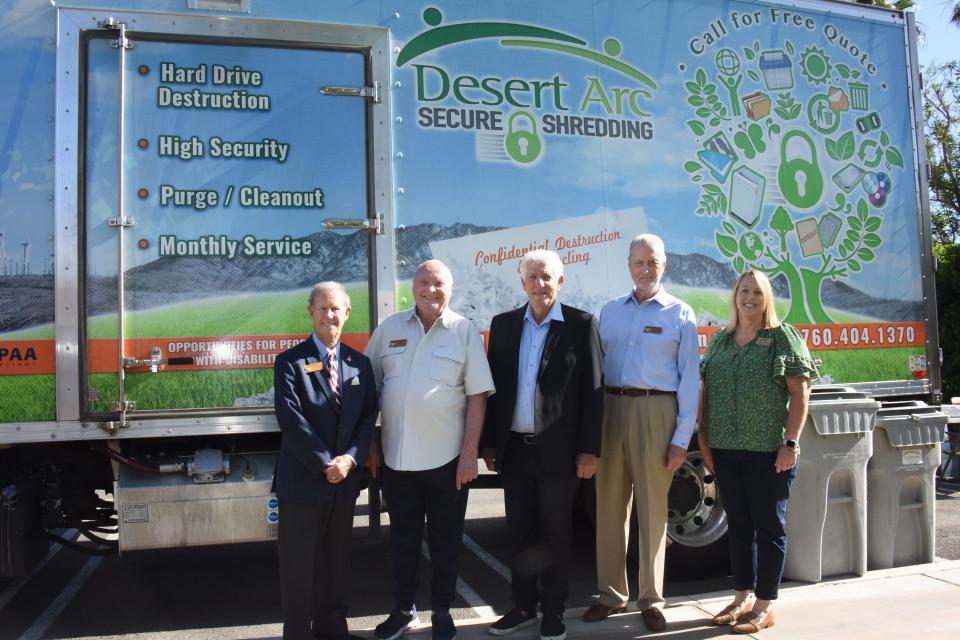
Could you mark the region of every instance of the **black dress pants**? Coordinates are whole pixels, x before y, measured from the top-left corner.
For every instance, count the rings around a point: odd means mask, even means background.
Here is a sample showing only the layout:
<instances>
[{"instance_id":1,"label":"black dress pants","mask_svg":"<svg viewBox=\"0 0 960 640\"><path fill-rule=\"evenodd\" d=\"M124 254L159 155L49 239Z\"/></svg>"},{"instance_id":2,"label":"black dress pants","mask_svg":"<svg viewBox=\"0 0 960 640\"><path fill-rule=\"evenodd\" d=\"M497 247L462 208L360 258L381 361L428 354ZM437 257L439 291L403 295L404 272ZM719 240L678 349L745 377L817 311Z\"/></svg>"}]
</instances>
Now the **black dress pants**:
<instances>
[{"instance_id":1,"label":"black dress pants","mask_svg":"<svg viewBox=\"0 0 960 640\"><path fill-rule=\"evenodd\" d=\"M515 606L529 612L534 611L538 602L545 615L563 615L569 588L568 580L572 533L572 505L579 480L575 473L551 474L543 470L536 444L527 444L521 435L511 433L501 472L504 489L506 518L514 555L511 568L512 578L512 594Z\"/></svg>"},{"instance_id":2,"label":"black dress pants","mask_svg":"<svg viewBox=\"0 0 960 640\"><path fill-rule=\"evenodd\" d=\"M440 467L419 471L400 471L384 466L382 488L390 518L390 548L392 552L395 605L398 610L410 611L415 603L417 577L425 520L427 529L431 568L431 609L435 612L448 612L455 596L459 554L462 544L464 520L468 497L468 488L456 489L456 473L459 457Z\"/></svg>"},{"instance_id":3,"label":"black dress pants","mask_svg":"<svg viewBox=\"0 0 960 640\"><path fill-rule=\"evenodd\" d=\"M351 486L339 486L332 499L319 504L279 500L278 546L283 618L283 640L305 640L322 635L342 635L347 633L346 615L349 590L349 561L354 509L358 493L355 484L359 479L348 480Z\"/></svg>"}]
</instances>

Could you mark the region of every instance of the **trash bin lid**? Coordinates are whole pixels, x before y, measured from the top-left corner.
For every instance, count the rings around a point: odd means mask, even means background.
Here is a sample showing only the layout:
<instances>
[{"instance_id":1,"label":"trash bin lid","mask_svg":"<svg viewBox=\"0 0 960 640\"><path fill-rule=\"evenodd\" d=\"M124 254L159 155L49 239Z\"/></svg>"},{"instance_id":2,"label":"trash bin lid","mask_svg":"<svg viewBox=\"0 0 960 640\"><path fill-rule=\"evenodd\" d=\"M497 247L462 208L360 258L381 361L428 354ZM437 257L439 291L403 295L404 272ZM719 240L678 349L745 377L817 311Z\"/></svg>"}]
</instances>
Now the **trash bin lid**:
<instances>
[{"instance_id":1,"label":"trash bin lid","mask_svg":"<svg viewBox=\"0 0 960 640\"><path fill-rule=\"evenodd\" d=\"M850 386L829 384L818 384L814 383L811 388L811 393L814 395L825 393L845 392L850 393L858 393L856 389Z\"/></svg>"},{"instance_id":2,"label":"trash bin lid","mask_svg":"<svg viewBox=\"0 0 960 640\"><path fill-rule=\"evenodd\" d=\"M843 390L828 390L811 395L810 402L816 402L830 400L857 400L870 399L865 393L852 390L847 391Z\"/></svg>"},{"instance_id":3,"label":"trash bin lid","mask_svg":"<svg viewBox=\"0 0 960 640\"><path fill-rule=\"evenodd\" d=\"M925 402L917 400L901 400L899 401L882 401L882 405L881 412L886 411L887 409L894 408L892 409L907 407L925 407L929 406Z\"/></svg>"},{"instance_id":4,"label":"trash bin lid","mask_svg":"<svg viewBox=\"0 0 960 640\"><path fill-rule=\"evenodd\" d=\"M960 405L944 404L941 406L941 410L948 418L949 423L954 424L960 423Z\"/></svg>"},{"instance_id":5,"label":"trash bin lid","mask_svg":"<svg viewBox=\"0 0 960 640\"><path fill-rule=\"evenodd\" d=\"M884 407L877 413L876 422L876 428L884 431L892 447L906 447L926 445L937 445L943 442L946 436L947 416L937 407L924 406L915 408L903 407Z\"/></svg>"},{"instance_id":6,"label":"trash bin lid","mask_svg":"<svg viewBox=\"0 0 960 640\"><path fill-rule=\"evenodd\" d=\"M841 394L824 394L830 397L819 396L811 398L808 410L808 417L819 435L842 435L868 433L873 431L876 414L881 405L878 401L869 398L862 394L839 393Z\"/></svg>"}]
</instances>

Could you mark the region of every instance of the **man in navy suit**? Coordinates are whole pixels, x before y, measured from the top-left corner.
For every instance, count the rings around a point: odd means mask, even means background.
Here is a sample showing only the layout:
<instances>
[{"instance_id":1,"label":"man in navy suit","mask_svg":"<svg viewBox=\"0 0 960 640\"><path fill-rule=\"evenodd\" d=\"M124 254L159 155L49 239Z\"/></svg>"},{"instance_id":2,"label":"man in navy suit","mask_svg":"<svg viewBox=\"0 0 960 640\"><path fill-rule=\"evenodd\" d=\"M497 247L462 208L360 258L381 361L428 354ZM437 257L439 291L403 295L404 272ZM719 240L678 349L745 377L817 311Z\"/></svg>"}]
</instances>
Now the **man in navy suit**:
<instances>
[{"instance_id":1,"label":"man in navy suit","mask_svg":"<svg viewBox=\"0 0 960 640\"><path fill-rule=\"evenodd\" d=\"M348 634L346 620L349 568L348 564L354 508L360 489L360 479L356 469L358 462L366 459L376 417L375 385L370 362L364 355L339 341L351 309L350 300L343 286L335 282L321 282L312 289L308 309L313 321L314 334L300 344L278 355L275 361L275 412L283 437L276 475L276 491L279 502L278 542L283 614L283 639L345 640L356 637Z\"/></svg>"}]
</instances>

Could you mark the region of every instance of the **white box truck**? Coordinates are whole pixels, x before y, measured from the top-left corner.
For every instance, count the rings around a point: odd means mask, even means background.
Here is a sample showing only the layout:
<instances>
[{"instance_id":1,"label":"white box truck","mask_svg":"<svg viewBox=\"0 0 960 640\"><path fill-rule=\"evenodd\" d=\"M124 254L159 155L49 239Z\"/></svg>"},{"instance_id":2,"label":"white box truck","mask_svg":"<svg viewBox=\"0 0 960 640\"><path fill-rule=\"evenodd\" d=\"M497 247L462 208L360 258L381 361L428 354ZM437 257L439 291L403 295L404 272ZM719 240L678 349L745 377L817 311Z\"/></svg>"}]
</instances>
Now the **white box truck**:
<instances>
[{"instance_id":1,"label":"white box truck","mask_svg":"<svg viewBox=\"0 0 960 640\"><path fill-rule=\"evenodd\" d=\"M377 321L411 304L411 273L424 258L441 258L455 273L453 307L485 330L492 316L523 301L516 277L518 258L535 247L556 250L566 264L565 302L593 310L631 287L625 261L629 239L643 231L661 234L669 252L665 286L694 306L703 346L728 316L728 292L738 272L750 266L771 274L781 316L799 328L820 361L826 381L854 385L876 396L921 396L939 402L938 346L914 16L834 1L572 0L384 2L380 0L103 0L88 8L36 0L9 0L0 22L0 434L0 574L23 573L45 552L49 533L76 527L103 549L129 550L270 539L278 512L269 488L280 435L272 411L272 361L307 334L307 291L318 280L346 282L354 307L345 341L362 348ZM723 536L724 522L711 480L695 451L671 490L671 537L678 548L703 548Z\"/></svg>"}]
</instances>

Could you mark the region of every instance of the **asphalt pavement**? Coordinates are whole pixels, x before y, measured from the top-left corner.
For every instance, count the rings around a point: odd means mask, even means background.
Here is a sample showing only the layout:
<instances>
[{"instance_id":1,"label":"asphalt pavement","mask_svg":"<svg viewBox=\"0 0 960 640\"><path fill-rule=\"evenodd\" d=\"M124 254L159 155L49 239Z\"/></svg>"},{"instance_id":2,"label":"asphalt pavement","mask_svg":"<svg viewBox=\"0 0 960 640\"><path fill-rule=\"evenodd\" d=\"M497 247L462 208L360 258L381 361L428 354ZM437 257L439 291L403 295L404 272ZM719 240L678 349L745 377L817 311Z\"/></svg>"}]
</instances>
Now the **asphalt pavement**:
<instances>
[{"instance_id":1,"label":"asphalt pavement","mask_svg":"<svg viewBox=\"0 0 960 640\"><path fill-rule=\"evenodd\" d=\"M16 580L0 580L0 640L106 638L155 640L262 639L279 637L281 629L275 544L256 544L151 551L99 558L83 556L55 546L34 575ZM778 606L780 622L762 638L885 638L910 631L935 630L938 638L960 630L960 621L950 614L960 595L960 563L944 563L869 573L864 578L844 577L814 585L786 584ZM454 614L460 640L487 637L488 624L510 607L507 539L501 496L497 490L472 490ZM707 624L709 616L728 601L729 578L721 572L703 570L683 573L668 566L666 591L671 628L662 637L690 639L706 638L729 632ZM354 546L351 553L354 584L349 626L363 636L384 618L391 605L387 526L380 541L370 538L361 508L356 519ZM584 626L577 617L595 596L594 543L590 526L582 517L575 522L568 632L570 638L633 638L646 634L635 610L597 625ZM943 486L937 496L938 557L960 560L960 486ZM425 553L420 566L421 587L417 602L425 609L430 600L427 587L430 565ZM536 628L515 638L536 638ZM429 622L429 610L421 610L421 620ZM426 630L413 638L428 638Z\"/></svg>"}]
</instances>

